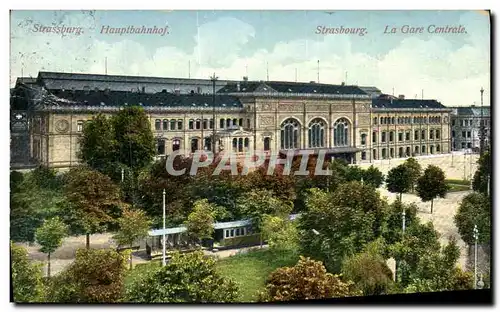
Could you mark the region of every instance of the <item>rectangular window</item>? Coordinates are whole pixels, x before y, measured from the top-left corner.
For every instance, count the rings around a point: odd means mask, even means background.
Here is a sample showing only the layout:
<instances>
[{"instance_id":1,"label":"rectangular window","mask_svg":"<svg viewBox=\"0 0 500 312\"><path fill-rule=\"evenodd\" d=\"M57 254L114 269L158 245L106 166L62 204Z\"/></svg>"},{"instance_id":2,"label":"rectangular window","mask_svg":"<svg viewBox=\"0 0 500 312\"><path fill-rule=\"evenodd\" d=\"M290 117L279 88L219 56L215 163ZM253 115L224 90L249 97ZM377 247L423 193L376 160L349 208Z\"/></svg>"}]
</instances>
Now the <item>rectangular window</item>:
<instances>
[{"instance_id":1,"label":"rectangular window","mask_svg":"<svg viewBox=\"0 0 500 312\"><path fill-rule=\"evenodd\" d=\"M436 131L435 135L436 139L440 139L440 130L436 130Z\"/></svg>"},{"instance_id":2,"label":"rectangular window","mask_svg":"<svg viewBox=\"0 0 500 312\"><path fill-rule=\"evenodd\" d=\"M455 119L452 119L452 126L455 126Z\"/></svg>"},{"instance_id":3,"label":"rectangular window","mask_svg":"<svg viewBox=\"0 0 500 312\"><path fill-rule=\"evenodd\" d=\"M410 134L411 136L410 132L406 132L405 139L407 141L411 140L410 139Z\"/></svg>"},{"instance_id":4,"label":"rectangular window","mask_svg":"<svg viewBox=\"0 0 500 312\"><path fill-rule=\"evenodd\" d=\"M398 134L398 141L403 141L403 134L404 133L400 132Z\"/></svg>"},{"instance_id":5,"label":"rectangular window","mask_svg":"<svg viewBox=\"0 0 500 312\"><path fill-rule=\"evenodd\" d=\"M165 141L163 139L159 139L157 143L157 154L160 155L164 155L165 153Z\"/></svg>"},{"instance_id":6,"label":"rectangular window","mask_svg":"<svg viewBox=\"0 0 500 312\"><path fill-rule=\"evenodd\" d=\"M189 129L192 130L194 129L194 122L191 118L191 120L189 120Z\"/></svg>"},{"instance_id":7,"label":"rectangular window","mask_svg":"<svg viewBox=\"0 0 500 312\"><path fill-rule=\"evenodd\" d=\"M425 130L422 130L421 133L421 140L425 140L426 139L425 136Z\"/></svg>"},{"instance_id":8,"label":"rectangular window","mask_svg":"<svg viewBox=\"0 0 500 312\"><path fill-rule=\"evenodd\" d=\"M82 132L83 130L83 126L84 122L82 120L78 120L80 121L77 121L77 132Z\"/></svg>"},{"instance_id":9,"label":"rectangular window","mask_svg":"<svg viewBox=\"0 0 500 312\"><path fill-rule=\"evenodd\" d=\"M209 128L212 129L214 128L214 120L212 119L210 119L209 124Z\"/></svg>"},{"instance_id":10,"label":"rectangular window","mask_svg":"<svg viewBox=\"0 0 500 312\"><path fill-rule=\"evenodd\" d=\"M236 230L236 236L240 236L240 230L238 227Z\"/></svg>"},{"instance_id":11,"label":"rectangular window","mask_svg":"<svg viewBox=\"0 0 500 312\"><path fill-rule=\"evenodd\" d=\"M238 123L240 127L243 127L243 118L240 118L239 121L239 123Z\"/></svg>"},{"instance_id":12,"label":"rectangular window","mask_svg":"<svg viewBox=\"0 0 500 312\"><path fill-rule=\"evenodd\" d=\"M250 129L251 127L251 120L249 119L247 119L247 128Z\"/></svg>"},{"instance_id":13,"label":"rectangular window","mask_svg":"<svg viewBox=\"0 0 500 312\"><path fill-rule=\"evenodd\" d=\"M199 129L197 130L201 129L201 120L197 119L199 120L196 120L196 129Z\"/></svg>"},{"instance_id":14,"label":"rectangular window","mask_svg":"<svg viewBox=\"0 0 500 312\"><path fill-rule=\"evenodd\" d=\"M465 148L466 147L466 143L464 142L462 142L461 145L462 148Z\"/></svg>"},{"instance_id":15,"label":"rectangular window","mask_svg":"<svg viewBox=\"0 0 500 312\"><path fill-rule=\"evenodd\" d=\"M414 140L419 140L419 134L418 130L415 130L414 135Z\"/></svg>"},{"instance_id":16,"label":"rectangular window","mask_svg":"<svg viewBox=\"0 0 500 312\"><path fill-rule=\"evenodd\" d=\"M182 130L183 128L183 120L181 119L180 118L177 122L177 126L178 130Z\"/></svg>"},{"instance_id":17,"label":"rectangular window","mask_svg":"<svg viewBox=\"0 0 500 312\"><path fill-rule=\"evenodd\" d=\"M366 136L368 135L364 134L361 134L361 145L366 145Z\"/></svg>"},{"instance_id":18,"label":"rectangular window","mask_svg":"<svg viewBox=\"0 0 500 312\"><path fill-rule=\"evenodd\" d=\"M225 123L224 119L220 119L220 123L219 128L222 129L224 128Z\"/></svg>"},{"instance_id":19,"label":"rectangular window","mask_svg":"<svg viewBox=\"0 0 500 312\"><path fill-rule=\"evenodd\" d=\"M392 131L390 131L389 137L389 141L392 142L394 141L394 132Z\"/></svg>"},{"instance_id":20,"label":"rectangular window","mask_svg":"<svg viewBox=\"0 0 500 312\"><path fill-rule=\"evenodd\" d=\"M375 143L377 142L377 132L374 131L372 134L372 142Z\"/></svg>"},{"instance_id":21,"label":"rectangular window","mask_svg":"<svg viewBox=\"0 0 500 312\"><path fill-rule=\"evenodd\" d=\"M470 138L471 136L471 131L467 131L467 138Z\"/></svg>"},{"instance_id":22,"label":"rectangular window","mask_svg":"<svg viewBox=\"0 0 500 312\"><path fill-rule=\"evenodd\" d=\"M462 131L462 137L465 138L466 138L466 132L464 131Z\"/></svg>"},{"instance_id":23,"label":"rectangular window","mask_svg":"<svg viewBox=\"0 0 500 312\"><path fill-rule=\"evenodd\" d=\"M203 129L207 129L208 125L207 119L203 119Z\"/></svg>"},{"instance_id":24,"label":"rectangular window","mask_svg":"<svg viewBox=\"0 0 500 312\"><path fill-rule=\"evenodd\" d=\"M434 130L430 130L429 135L429 139L432 140L434 139Z\"/></svg>"},{"instance_id":25,"label":"rectangular window","mask_svg":"<svg viewBox=\"0 0 500 312\"><path fill-rule=\"evenodd\" d=\"M231 229L230 232L230 236L233 237L234 237L234 229Z\"/></svg>"},{"instance_id":26,"label":"rectangular window","mask_svg":"<svg viewBox=\"0 0 500 312\"><path fill-rule=\"evenodd\" d=\"M362 160L366 160L366 152L362 152L361 154L361 158Z\"/></svg>"},{"instance_id":27,"label":"rectangular window","mask_svg":"<svg viewBox=\"0 0 500 312\"><path fill-rule=\"evenodd\" d=\"M381 140L382 142L386 142L386 132L384 131L382 132L382 136Z\"/></svg>"}]
</instances>

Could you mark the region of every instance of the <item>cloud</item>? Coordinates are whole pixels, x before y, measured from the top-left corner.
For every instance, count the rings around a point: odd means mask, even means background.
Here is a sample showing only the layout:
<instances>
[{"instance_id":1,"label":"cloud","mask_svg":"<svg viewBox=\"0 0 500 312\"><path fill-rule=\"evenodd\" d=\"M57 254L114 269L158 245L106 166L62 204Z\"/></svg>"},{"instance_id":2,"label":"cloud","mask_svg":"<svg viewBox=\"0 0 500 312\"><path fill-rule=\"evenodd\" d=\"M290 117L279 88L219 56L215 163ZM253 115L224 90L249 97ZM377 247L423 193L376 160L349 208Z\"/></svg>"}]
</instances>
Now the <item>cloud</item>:
<instances>
[{"instance_id":1,"label":"cloud","mask_svg":"<svg viewBox=\"0 0 500 312\"><path fill-rule=\"evenodd\" d=\"M195 46L188 52L166 42L165 46L153 49L128 37L117 38L118 42L110 43L87 36L60 36L32 33L29 26L13 27L11 51L11 85L23 69L24 75L36 76L39 70L104 73L104 60L107 56L108 74L175 77L188 77L188 62L191 63L191 78L207 78L215 72L220 79L241 79L248 69L249 80L265 80L267 73L266 63L269 63L269 79L295 81L295 68L299 81L317 80L317 60L320 59L320 82L340 84L345 79L347 71L347 83L378 87L385 93L405 94L407 98L420 97L423 88L425 98L434 98L449 106L479 104L479 88L485 87L485 104L489 104L490 64L489 50L483 48L489 44L472 38L458 48L448 41L446 36L434 36L427 40L411 37L405 39L385 54L372 55L370 47L366 42L356 44L367 44L365 52L354 52L351 37L344 35L317 36L314 40L301 38L278 42L270 49L261 48L249 53L247 43L256 36L254 26L234 18L222 18L199 26L199 32L195 34ZM65 24L96 25L92 14L84 14L81 20L74 20L69 17L60 17Z\"/></svg>"}]
</instances>

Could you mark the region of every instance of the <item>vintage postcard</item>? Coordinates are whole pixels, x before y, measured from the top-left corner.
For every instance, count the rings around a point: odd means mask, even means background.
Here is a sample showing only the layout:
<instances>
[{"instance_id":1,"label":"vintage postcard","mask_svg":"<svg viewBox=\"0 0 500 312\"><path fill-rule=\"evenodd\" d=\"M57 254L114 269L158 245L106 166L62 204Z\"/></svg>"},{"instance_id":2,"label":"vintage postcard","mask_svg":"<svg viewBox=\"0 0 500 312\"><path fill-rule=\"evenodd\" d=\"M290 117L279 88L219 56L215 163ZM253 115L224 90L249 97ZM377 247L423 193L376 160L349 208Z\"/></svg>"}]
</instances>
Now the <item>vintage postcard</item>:
<instances>
[{"instance_id":1,"label":"vintage postcard","mask_svg":"<svg viewBox=\"0 0 500 312\"><path fill-rule=\"evenodd\" d=\"M322 10L11 10L10 15L10 184L11 298L12 302L91 303L166 303L373 302L491 302L491 128L491 15L487 10L408 10L404 11Z\"/></svg>"}]
</instances>

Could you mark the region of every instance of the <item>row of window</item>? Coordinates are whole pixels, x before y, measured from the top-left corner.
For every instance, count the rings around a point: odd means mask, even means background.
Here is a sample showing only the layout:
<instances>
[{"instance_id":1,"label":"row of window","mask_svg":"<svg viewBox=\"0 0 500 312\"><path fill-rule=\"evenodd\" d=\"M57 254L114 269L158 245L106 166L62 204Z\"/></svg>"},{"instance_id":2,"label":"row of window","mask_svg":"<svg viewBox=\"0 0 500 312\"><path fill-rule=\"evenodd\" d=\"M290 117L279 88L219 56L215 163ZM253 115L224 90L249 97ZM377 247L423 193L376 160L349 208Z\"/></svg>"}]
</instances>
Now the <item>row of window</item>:
<instances>
[{"instance_id":1,"label":"row of window","mask_svg":"<svg viewBox=\"0 0 500 312\"><path fill-rule=\"evenodd\" d=\"M183 130L183 119L170 119L172 120L164 119L155 119L155 130L159 131L161 130L168 131L179 130ZM210 129L214 129L214 123L212 118L210 119L190 119L188 122L188 130ZM236 127L243 127L244 118L235 119L223 119L221 118L219 122L219 127L220 129ZM247 119L247 128L250 128L251 124L250 119Z\"/></svg>"},{"instance_id":2,"label":"row of window","mask_svg":"<svg viewBox=\"0 0 500 312\"><path fill-rule=\"evenodd\" d=\"M300 138L301 130L299 122L293 118L288 118L281 125L281 149L297 149L300 145ZM326 135L325 135L327 127L325 122L323 119L317 118L310 122L308 129L309 148L320 148L326 146ZM349 146L349 130L350 126L349 121L345 118L340 118L333 124L333 146Z\"/></svg>"},{"instance_id":3,"label":"row of window","mask_svg":"<svg viewBox=\"0 0 500 312\"><path fill-rule=\"evenodd\" d=\"M420 154L427 154L426 145L420 146L414 146L413 155L410 147L402 148L404 147L399 147L398 152L398 157L408 157ZM383 159L387 159L388 157L393 158L395 157L395 148L386 149L388 148L382 148L380 152L380 157ZM432 154L441 152L441 148L439 144L434 145L429 145L429 153ZM373 149L372 154L374 160L379 159L379 154L377 149ZM362 152L361 157L362 161L367 159L367 152ZM389 150L389 153L386 152Z\"/></svg>"},{"instance_id":4,"label":"row of window","mask_svg":"<svg viewBox=\"0 0 500 312\"><path fill-rule=\"evenodd\" d=\"M229 229L225 229L224 232L224 238L230 238L248 235L249 234L251 234L251 232L249 228L245 227L240 227L242 228Z\"/></svg>"},{"instance_id":5,"label":"row of window","mask_svg":"<svg viewBox=\"0 0 500 312\"><path fill-rule=\"evenodd\" d=\"M381 118L375 117L373 119L373 125L377 125L380 120L380 124L428 124L426 123L433 124L440 124L441 122L441 117L439 116L421 117L413 117L406 116L402 117L379 117Z\"/></svg>"},{"instance_id":6,"label":"row of window","mask_svg":"<svg viewBox=\"0 0 500 312\"><path fill-rule=\"evenodd\" d=\"M426 140L426 130L414 130L414 140ZM410 137L411 133L410 131L406 131L405 133L401 132L398 133L398 142L405 141L410 141ZM429 132L429 140L440 139L440 130L436 129L430 129ZM381 135L381 142L383 143L387 142L387 132L382 130ZM372 142L377 143L378 131L373 131L372 136ZM395 131L389 131L389 142L394 142L394 135ZM361 144L364 145L363 140L363 135ZM403 139L404 136L404 141Z\"/></svg>"},{"instance_id":7,"label":"row of window","mask_svg":"<svg viewBox=\"0 0 500 312\"><path fill-rule=\"evenodd\" d=\"M473 119L452 119L452 126L455 126L457 121L458 121L458 125L464 127L470 127L475 126L477 125L477 121L475 124ZM490 120L486 119L484 121L484 126L489 126L489 121Z\"/></svg>"}]
</instances>

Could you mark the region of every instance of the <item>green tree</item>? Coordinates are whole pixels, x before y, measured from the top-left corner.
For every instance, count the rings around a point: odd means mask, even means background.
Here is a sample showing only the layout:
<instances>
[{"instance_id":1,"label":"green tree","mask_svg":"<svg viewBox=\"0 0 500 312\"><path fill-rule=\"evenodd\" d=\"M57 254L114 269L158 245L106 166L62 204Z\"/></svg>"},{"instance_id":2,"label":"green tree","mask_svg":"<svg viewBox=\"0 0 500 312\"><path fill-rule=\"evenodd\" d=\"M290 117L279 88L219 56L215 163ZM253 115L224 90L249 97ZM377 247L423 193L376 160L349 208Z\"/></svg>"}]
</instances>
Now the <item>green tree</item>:
<instances>
[{"instance_id":1,"label":"green tree","mask_svg":"<svg viewBox=\"0 0 500 312\"><path fill-rule=\"evenodd\" d=\"M491 179L491 158L490 153L491 152L487 151L479 158L478 163L479 166L475 173L473 178L472 185L474 191L482 193L488 195L489 184Z\"/></svg>"},{"instance_id":2,"label":"green tree","mask_svg":"<svg viewBox=\"0 0 500 312\"><path fill-rule=\"evenodd\" d=\"M115 135L112 123L107 117L102 114L98 114L88 121L83 128L81 137L79 139L80 150L79 150L78 155L81 160L90 167L105 174L116 174L113 164L116 162L117 143L115 139Z\"/></svg>"},{"instance_id":3,"label":"green tree","mask_svg":"<svg viewBox=\"0 0 500 312\"><path fill-rule=\"evenodd\" d=\"M111 122L115 133L114 137L117 145L117 158L119 162L136 171L147 166L151 163L156 152L154 137L149 119L143 108L138 106L124 108L111 118Z\"/></svg>"},{"instance_id":4,"label":"green tree","mask_svg":"<svg viewBox=\"0 0 500 312\"><path fill-rule=\"evenodd\" d=\"M113 183L109 177L99 172L83 166L71 168L67 176L67 183L65 191L69 204L67 208L66 223L82 229L86 236L86 246L90 249L90 235L101 232L109 228L111 224L115 223L121 212L123 204L120 198L120 189Z\"/></svg>"},{"instance_id":5,"label":"green tree","mask_svg":"<svg viewBox=\"0 0 500 312\"><path fill-rule=\"evenodd\" d=\"M40 167L23 175L22 181L16 182L16 186L11 189L10 198L10 228L11 240L19 242L34 242L36 229L41 226L44 220L63 215L63 208L67 205L67 201L62 191L62 177L53 170Z\"/></svg>"},{"instance_id":6,"label":"green tree","mask_svg":"<svg viewBox=\"0 0 500 312\"><path fill-rule=\"evenodd\" d=\"M215 219L215 210L214 205L210 204L207 199L202 199L204 200L199 200L194 203L194 209L189 215L185 223L187 230L188 235L195 239L201 240L206 239L211 239L214 231L213 226Z\"/></svg>"},{"instance_id":7,"label":"green tree","mask_svg":"<svg viewBox=\"0 0 500 312\"><path fill-rule=\"evenodd\" d=\"M289 218L284 218L276 216L265 216L263 220L262 231L262 235L264 240L268 241L269 248L273 253L278 254L285 250L294 253L298 252L299 245L299 240L298 231L296 226L293 221L289 220Z\"/></svg>"},{"instance_id":8,"label":"green tree","mask_svg":"<svg viewBox=\"0 0 500 312\"><path fill-rule=\"evenodd\" d=\"M371 185L376 188L380 187L384 182L384 174L377 168L372 165L370 167L363 171L363 180L365 184Z\"/></svg>"},{"instance_id":9,"label":"green tree","mask_svg":"<svg viewBox=\"0 0 500 312\"><path fill-rule=\"evenodd\" d=\"M300 249L302 254L322 261L330 272L336 273L340 272L341 264L345 256L351 255L360 252L368 242L372 241L382 234L386 215L387 203L372 186L362 184L356 181L340 185L333 194L316 189L312 189L306 201L307 211L302 214L297 222L300 235Z\"/></svg>"},{"instance_id":10,"label":"green tree","mask_svg":"<svg viewBox=\"0 0 500 312\"><path fill-rule=\"evenodd\" d=\"M361 181L364 177L364 173L365 171L360 167L355 165L353 166L349 166L347 167L346 176L346 180L349 181Z\"/></svg>"},{"instance_id":11,"label":"green tree","mask_svg":"<svg viewBox=\"0 0 500 312\"><path fill-rule=\"evenodd\" d=\"M292 209L292 203L285 202L274 196L273 191L263 190L255 190L257 191L246 192L237 199L236 206L243 216L252 220L252 227L255 233L262 232L262 224L263 220L266 215L279 216L284 218L288 216Z\"/></svg>"},{"instance_id":12,"label":"green tree","mask_svg":"<svg viewBox=\"0 0 500 312\"><path fill-rule=\"evenodd\" d=\"M212 257L205 256L201 250L189 253L181 254L177 252L173 254L171 260L164 266L159 266L150 270L145 274L138 275L127 287L125 293L125 301L137 303L151 303L190 302L194 303L221 302L232 302L236 300L238 293L237 285L232 281L221 276L216 267L216 260Z\"/></svg>"},{"instance_id":13,"label":"green tree","mask_svg":"<svg viewBox=\"0 0 500 312\"><path fill-rule=\"evenodd\" d=\"M40 251L47 254L47 276L50 277L51 273L51 267L50 256L55 250L61 246L63 238L68 234L68 226L57 217L51 219L45 220L42 226L36 230L36 234L35 235L37 243L41 246Z\"/></svg>"},{"instance_id":14,"label":"green tree","mask_svg":"<svg viewBox=\"0 0 500 312\"><path fill-rule=\"evenodd\" d=\"M421 166L415 158L411 157L404 162L404 164L409 170L410 171L411 189L412 193L414 190L414 188L418 180L422 173L422 168Z\"/></svg>"},{"instance_id":15,"label":"green tree","mask_svg":"<svg viewBox=\"0 0 500 312\"><path fill-rule=\"evenodd\" d=\"M118 220L119 229L113 238L117 241L120 246L128 246L132 248L133 243L148 236L148 231L150 230L151 222L146 215L144 211L136 209L124 209L122 215ZM133 266L132 261L132 253L130 256L130 270Z\"/></svg>"},{"instance_id":16,"label":"green tree","mask_svg":"<svg viewBox=\"0 0 500 312\"><path fill-rule=\"evenodd\" d=\"M363 295L374 295L387 294L393 286L392 273L383 256L378 250L383 250L383 246L379 247L367 246L363 252L351 256L345 259L342 266L342 273L345 278L353 281L355 286L358 290L362 291ZM370 245L381 243L377 240L369 244Z\"/></svg>"},{"instance_id":17,"label":"green tree","mask_svg":"<svg viewBox=\"0 0 500 312\"><path fill-rule=\"evenodd\" d=\"M408 204L402 203L398 198L389 205L387 217L384 228L383 236L386 243L390 245L402 240L403 212L404 210L405 214L405 227L407 228L411 226L415 223L419 223L420 221L417 216L417 212L418 208L415 203Z\"/></svg>"},{"instance_id":18,"label":"green tree","mask_svg":"<svg viewBox=\"0 0 500 312\"><path fill-rule=\"evenodd\" d=\"M402 200L402 194L411 190L412 186L412 171L407 166L403 164L393 168L389 171L386 179L386 183L388 191L392 193L399 193L399 200Z\"/></svg>"},{"instance_id":19,"label":"green tree","mask_svg":"<svg viewBox=\"0 0 500 312\"><path fill-rule=\"evenodd\" d=\"M268 278L265 292L260 294L260 301L284 301L305 300L320 299L355 296L362 294L354 289L354 283L350 281L345 282L341 280L340 276L328 273L324 266L320 261L316 261L309 258L305 258L301 256L299 261L294 267L286 267L280 268L271 273Z\"/></svg>"},{"instance_id":20,"label":"green tree","mask_svg":"<svg viewBox=\"0 0 500 312\"><path fill-rule=\"evenodd\" d=\"M48 302L81 303L114 303L120 301L124 290L124 280L126 269L126 263L129 256L128 252L120 253L112 249L79 249L76 253L76 257L73 263L65 270L56 276L50 284L48 298Z\"/></svg>"},{"instance_id":21,"label":"green tree","mask_svg":"<svg viewBox=\"0 0 500 312\"><path fill-rule=\"evenodd\" d=\"M37 302L44 302L44 290L42 269L40 264L34 264L29 260L27 252L25 248L16 245L11 242L10 244L11 262L11 277L14 302L18 303Z\"/></svg>"},{"instance_id":22,"label":"green tree","mask_svg":"<svg viewBox=\"0 0 500 312\"><path fill-rule=\"evenodd\" d=\"M439 197L444 198L449 190L448 186L445 180L445 175L442 169L438 167L433 165L429 165L425 170L422 176L418 179L416 192L423 202L431 201L431 215L433 212L433 202L435 198Z\"/></svg>"},{"instance_id":23,"label":"green tree","mask_svg":"<svg viewBox=\"0 0 500 312\"><path fill-rule=\"evenodd\" d=\"M466 195L462 200L462 201L454 218L454 222L463 241L470 245L474 244L475 240L473 234L474 225L476 225L479 233L478 242L481 244L490 244L491 242L490 234L491 230L491 203L490 198L483 193L475 193L477 192Z\"/></svg>"}]
</instances>

